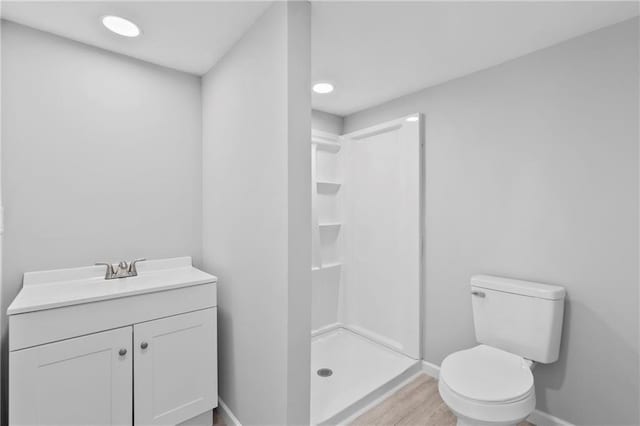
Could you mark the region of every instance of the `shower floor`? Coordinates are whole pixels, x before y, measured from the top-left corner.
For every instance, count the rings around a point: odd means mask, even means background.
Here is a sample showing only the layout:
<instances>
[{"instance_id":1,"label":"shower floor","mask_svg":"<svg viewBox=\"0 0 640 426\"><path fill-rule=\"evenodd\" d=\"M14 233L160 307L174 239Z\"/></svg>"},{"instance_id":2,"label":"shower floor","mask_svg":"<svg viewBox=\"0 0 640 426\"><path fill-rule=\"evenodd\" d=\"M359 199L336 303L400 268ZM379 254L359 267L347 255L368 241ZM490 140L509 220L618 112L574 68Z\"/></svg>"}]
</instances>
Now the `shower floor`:
<instances>
[{"instance_id":1,"label":"shower floor","mask_svg":"<svg viewBox=\"0 0 640 426\"><path fill-rule=\"evenodd\" d=\"M387 348L346 329L340 328L312 338L311 349L311 424L341 422L413 373L419 366L417 361ZM332 374L322 378L317 371L321 369L330 369Z\"/></svg>"}]
</instances>

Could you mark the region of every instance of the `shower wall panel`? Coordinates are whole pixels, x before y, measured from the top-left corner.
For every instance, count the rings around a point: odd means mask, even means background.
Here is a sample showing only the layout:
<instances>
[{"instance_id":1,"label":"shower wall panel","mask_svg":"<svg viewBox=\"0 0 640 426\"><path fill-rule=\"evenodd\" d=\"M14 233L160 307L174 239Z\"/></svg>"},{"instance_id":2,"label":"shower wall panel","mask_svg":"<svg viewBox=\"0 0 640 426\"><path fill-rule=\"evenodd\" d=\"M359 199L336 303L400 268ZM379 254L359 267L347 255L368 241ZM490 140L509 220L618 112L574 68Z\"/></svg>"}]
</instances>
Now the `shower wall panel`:
<instances>
[{"instance_id":1,"label":"shower wall panel","mask_svg":"<svg viewBox=\"0 0 640 426\"><path fill-rule=\"evenodd\" d=\"M422 163L421 159L420 122L404 118L346 135L344 139L345 219L344 236L345 240L344 257L345 268L343 316L345 325L351 329L416 359L420 358L421 243L422 237L420 184Z\"/></svg>"}]
</instances>

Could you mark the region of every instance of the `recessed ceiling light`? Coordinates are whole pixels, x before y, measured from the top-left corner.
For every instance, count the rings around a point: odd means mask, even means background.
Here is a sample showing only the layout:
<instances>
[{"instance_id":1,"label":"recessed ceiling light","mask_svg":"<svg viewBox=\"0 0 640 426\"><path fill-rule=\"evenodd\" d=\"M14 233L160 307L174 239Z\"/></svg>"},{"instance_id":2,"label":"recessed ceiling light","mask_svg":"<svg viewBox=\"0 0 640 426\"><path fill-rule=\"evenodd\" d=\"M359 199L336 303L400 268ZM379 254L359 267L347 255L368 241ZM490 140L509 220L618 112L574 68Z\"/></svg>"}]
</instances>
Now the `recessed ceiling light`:
<instances>
[{"instance_id":1,"label":"recessed ceiling light","mask_svg":"<svg viewBox=\"0 0 640 426\"><path fill-rule=\"evenodd\" d=\"M319 82L314 84L312 88L315 93L322 94L326 94L331 93L334 89L334 88L333 84L326 82Z\"/></svg>"},{"instance_id":2,"label":"recessed ceiling light","mask_svg":"<svg viewBox=\"0 0 640 426\"><path fill-rule=\"evenodd\" d=\"M405 121L410 122L416 122L420 119L419 118L418 116L411 116L405 119L407 120Z\"/></svg>"},{"instance_id":3,"label":"recessed ceiling light","mask_svg":"<svg viewBox=\"0 0 640 426\"><path fill-rule=\"evenodd\" d=\"M135 37L139 36L141 32L138 26L134 23L124 18L117 16L111 15L102 17L102 22L105 27L111 31L119 35L126 37Z\"/></svg>"}]
</instances>

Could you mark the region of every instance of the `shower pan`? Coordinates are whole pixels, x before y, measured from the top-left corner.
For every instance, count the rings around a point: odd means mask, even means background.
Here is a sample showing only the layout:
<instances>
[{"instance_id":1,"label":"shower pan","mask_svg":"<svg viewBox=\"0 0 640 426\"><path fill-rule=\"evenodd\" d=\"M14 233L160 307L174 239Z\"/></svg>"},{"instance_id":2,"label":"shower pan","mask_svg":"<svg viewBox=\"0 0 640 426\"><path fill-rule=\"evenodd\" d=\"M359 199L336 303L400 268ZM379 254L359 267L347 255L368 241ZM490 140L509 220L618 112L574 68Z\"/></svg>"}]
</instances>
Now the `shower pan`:
<instances>
[{"instance_id":1,"label":"shower pan","mask_svg":"<svg viewBox=\"0 0 640 426\"><path fill-rule=\"evenodd\" d=\"M341 136L312 130L312 273L311 424L333 424L342 422L419 370L421 354L420 332L423 222L422 194L423 168L421 135L422 121L418 113Z\"/></svg>"}]
</instances>

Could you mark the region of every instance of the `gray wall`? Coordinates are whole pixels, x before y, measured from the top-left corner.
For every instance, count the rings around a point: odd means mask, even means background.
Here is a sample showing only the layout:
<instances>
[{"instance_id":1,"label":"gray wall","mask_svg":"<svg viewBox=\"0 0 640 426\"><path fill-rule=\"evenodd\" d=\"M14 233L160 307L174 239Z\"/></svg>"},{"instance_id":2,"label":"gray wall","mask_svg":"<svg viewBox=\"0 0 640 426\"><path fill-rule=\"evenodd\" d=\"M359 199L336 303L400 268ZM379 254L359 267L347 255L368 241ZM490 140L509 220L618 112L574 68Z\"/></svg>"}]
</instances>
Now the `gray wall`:
<instances>
[{"instance_id":1,"label":"gray wall","mask_svg":"<svg viewBox=\"0 0 640 426\"><path fill-rule=\"evenodd\" d=\"M313 129L335 134L342 135L344 121L343 117L332 114L322 111L316 110L312 110L311 121Z\"/></svg>"},{"instance_id":2,"label":"gray wall","mask_svg":"<svg viewBox=\"0 0 640 426\"><path fill-rule=\"evenodd\" d=\"M2 186L5 221L2 297L2 315L21 287L22 274L27 271L88 265L98 261L114 261L139 257L156 258L191 255L198 264L201 253L201 117L200 78L107 52L15 24L2 21ZM6 344L6 324L4 320L3 339Z\"/></svg>"},{"instance_id":3,"label":"gray wall","mask_svg":"<svg viewBox=\"0 0 640 426\"><path fill-rule=\"evenodd\" d=\"M310 305L311 273L310 235L311 219L310 170L309 15L309 4L305 2L274 3L226 56L203 77L203 267L219 276L219 395L243 424L303 424L309 421Z\"/></svg>"},{"instance_id":4,"label":"gray wall","mask_svg":"<svg viewBox=\"0 0 640 426\"><path fill-rule=\"evenodd\" d=\"M424 351L426 361L439 364L447 354L475 344L469 291L469 277L480 272L564 285L568 292L561 357L557 363L535 368L538 408L578 425L640 424L638 413L638 88L638 19L634 19L569 41L498 66L345 117L346 132L414 112L424 112L426 119L426 273Z\"/></svg>"}]
</instances>

